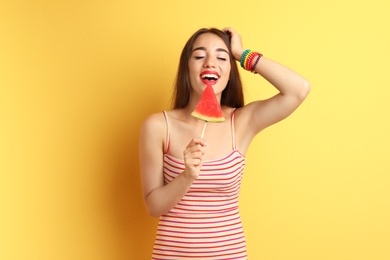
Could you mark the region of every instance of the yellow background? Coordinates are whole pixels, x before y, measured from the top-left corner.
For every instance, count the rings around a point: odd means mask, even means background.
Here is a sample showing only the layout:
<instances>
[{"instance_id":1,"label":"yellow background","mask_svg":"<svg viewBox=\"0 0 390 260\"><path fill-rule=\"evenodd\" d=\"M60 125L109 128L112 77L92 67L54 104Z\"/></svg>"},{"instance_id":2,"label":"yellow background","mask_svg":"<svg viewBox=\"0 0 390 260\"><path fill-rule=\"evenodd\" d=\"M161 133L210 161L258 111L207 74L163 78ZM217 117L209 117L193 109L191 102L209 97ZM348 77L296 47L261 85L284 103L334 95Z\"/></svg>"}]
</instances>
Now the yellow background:
<instances>
[{"instance_id":1,"label":"yellow background","mask_svg":"<svg viewBox=\"0 0 390 260\"><path fill-rule=\"evenodd\" d=\"M312 85L312 90L307 100L290 118L266 130L255 139L247 155L248 160L240 200L250 259L285 260L390 260L390 169L389 160L390 134L389 117L390 107L389 0L271 1L98 1L0 1L0 259L41 259L141 260L150 258L157 221L146 214L142 200L137 150L140 124L148 114L168 109L180 52L186 40L197 28L233 26L243 37L244 45L293 68L308 78ZM274 89L260 77L241 70L247 102L275 94Z\"/></svg>"}]
</instances>

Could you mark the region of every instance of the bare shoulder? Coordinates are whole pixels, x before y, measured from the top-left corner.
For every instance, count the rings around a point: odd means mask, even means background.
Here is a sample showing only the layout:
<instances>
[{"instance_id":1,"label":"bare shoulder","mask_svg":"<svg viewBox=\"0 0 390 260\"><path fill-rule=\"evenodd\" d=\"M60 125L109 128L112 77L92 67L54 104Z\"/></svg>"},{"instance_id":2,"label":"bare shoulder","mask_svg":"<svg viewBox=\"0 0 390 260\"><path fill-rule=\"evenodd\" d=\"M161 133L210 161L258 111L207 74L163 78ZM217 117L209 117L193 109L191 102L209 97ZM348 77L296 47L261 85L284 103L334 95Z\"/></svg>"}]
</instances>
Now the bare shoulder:
<instances>
[{"instance_id":1,"label":"bare shoulder","mask_svg":"<svg viewBox=\"0 0 390 260\"><path fill-rule=\"evenodd\" d=\"M158 113L152 114L146 117L142 124L140 129L139 146L140 156L141 160L144 166L148 164L147 162L151 160L155 161L157 158L161 158L162 153L165 140L166 132L166 126L163 112Z\"/></svg>"},{"instance_id":2,"label":"bare shoulder","mask_svg":"<svg viewBox=\"0 0 390 260\"><path fill-rule=\"evenodd\" d=\"M164 128L161 127L165 127L165 120L163 112L159 112L161 113L155 113L150 115L145 118L141 126L141 132L150 131L157 131Z\"/></svg>"},{"instance_id":3,"label":"bare shoulder","mask_svg":"<svg viewBox=\"0 0 390 260\"><path fill-rule=\"evenodd\" d=\"M163 143L165 139L166 131L166 125L164 116L163 111L159 113L155 113L150 115L146 117L141 126L140 131L140 148L144 149L148 149L159 148Z\"/></svg>"}]
</instances>

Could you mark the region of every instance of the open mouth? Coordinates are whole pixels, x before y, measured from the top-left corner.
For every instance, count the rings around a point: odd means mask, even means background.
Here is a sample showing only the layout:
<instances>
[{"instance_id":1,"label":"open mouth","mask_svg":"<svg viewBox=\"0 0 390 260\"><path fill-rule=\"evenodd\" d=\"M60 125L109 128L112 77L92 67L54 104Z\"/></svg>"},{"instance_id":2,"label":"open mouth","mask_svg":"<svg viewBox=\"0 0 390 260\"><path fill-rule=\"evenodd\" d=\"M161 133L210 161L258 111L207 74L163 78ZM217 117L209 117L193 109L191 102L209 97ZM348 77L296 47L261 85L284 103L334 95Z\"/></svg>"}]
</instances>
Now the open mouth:
<instances>
[{"instance_id":1,"label":"open mouth","mask_svg":"<svg viewBox=\"0 0 390 260\"><path fill-rule=\"evenodd\" d=\"M219 76L217 72L213 71L206 71L202 73L200 77L201 77L202 82L207 85L212 85L216 84L219 78Z\"/></svg>"}]
</instances>

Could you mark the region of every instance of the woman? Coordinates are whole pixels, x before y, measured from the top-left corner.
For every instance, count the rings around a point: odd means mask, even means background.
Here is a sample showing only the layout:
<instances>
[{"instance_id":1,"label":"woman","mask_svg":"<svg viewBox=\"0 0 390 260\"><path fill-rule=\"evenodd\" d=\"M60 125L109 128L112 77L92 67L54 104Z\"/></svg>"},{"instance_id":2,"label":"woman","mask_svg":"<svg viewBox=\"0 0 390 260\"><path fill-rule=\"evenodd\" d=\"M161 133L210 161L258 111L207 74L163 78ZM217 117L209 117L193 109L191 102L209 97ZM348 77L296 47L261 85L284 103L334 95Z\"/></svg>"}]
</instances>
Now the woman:
<instances>
[{"instance_id":1,"label":"woman","mask_svg":"<svg viewBox=\"0 0 390 260\"><path fill-rule=\"evenodd\" d=\"M150 215L160 218L153 252L152 259L248 259L245 238L238 209L238 195L245 163L245 154L253 138L263 129L287 117L301 104L308 94L310 89L309 83L302 77L293 71L269 59L263 57L260 53L243 49L241 36L231 28L220 29L200 29L188 40L181 55L174 97L174 109L166 112L153 114L146 119L141 129L140 144L140 160L145 204ZM244 105L242 87L236 61L245 69L260 75L272 84L280 92L267 100L260 100ZM226 122L208 124L203 139L199 138L204 122L190 115L207 85L211 85L221 106Z\"/></svg>"}]
</instances>

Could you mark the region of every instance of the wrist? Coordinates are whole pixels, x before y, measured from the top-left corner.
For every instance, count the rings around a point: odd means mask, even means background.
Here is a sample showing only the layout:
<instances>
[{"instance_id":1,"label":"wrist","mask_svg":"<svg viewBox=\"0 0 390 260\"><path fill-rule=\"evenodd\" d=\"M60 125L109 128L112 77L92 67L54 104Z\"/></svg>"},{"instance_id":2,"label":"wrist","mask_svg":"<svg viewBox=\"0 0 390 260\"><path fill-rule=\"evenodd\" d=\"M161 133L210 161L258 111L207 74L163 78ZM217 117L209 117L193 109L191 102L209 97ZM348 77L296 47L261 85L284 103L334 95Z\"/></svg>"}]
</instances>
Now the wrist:
<instances>
[{"instance_id":1,"label":"wrist","mask_svg":"<svg viewBox=\"0 0 390 260\"><path fill-rule=\"evenodd\" d=\"M240 62L242 56L245 50L243 49L241 49L235 52L233 52L233 57L236 61Z\"/></svg>"},{"instance_id":2,"label":"wrist","mask_svg":"<svg viewBox=\"0 0 390 260\"><path fill-rule=\"evenodd\" d=\"M260 53L247 49L242 54L239 61L242 68L244 69L252 72L256 74L255 69L260 59L263 55Z\"/></svg>"},{"instance_id":3,"label":"wrist","mask_svg":"<svg viewBox=\"0 0 390 260\"><path fill-rule=\"evenodd\" d=\"M195 181L195 180L198 176L199 175L190 170L184 170L181 175L182 175L183 179L186 183L190 183L190 184Z\"/></svg>"}]
</instances>

